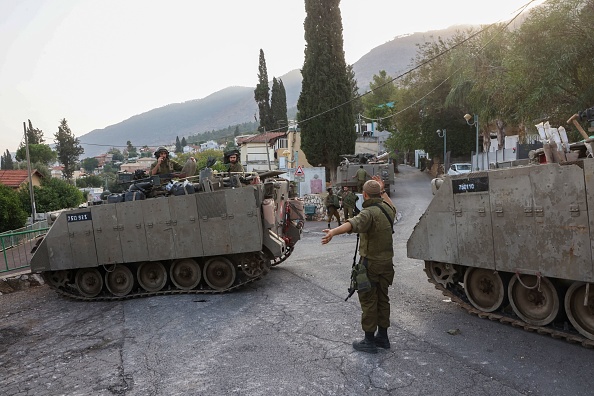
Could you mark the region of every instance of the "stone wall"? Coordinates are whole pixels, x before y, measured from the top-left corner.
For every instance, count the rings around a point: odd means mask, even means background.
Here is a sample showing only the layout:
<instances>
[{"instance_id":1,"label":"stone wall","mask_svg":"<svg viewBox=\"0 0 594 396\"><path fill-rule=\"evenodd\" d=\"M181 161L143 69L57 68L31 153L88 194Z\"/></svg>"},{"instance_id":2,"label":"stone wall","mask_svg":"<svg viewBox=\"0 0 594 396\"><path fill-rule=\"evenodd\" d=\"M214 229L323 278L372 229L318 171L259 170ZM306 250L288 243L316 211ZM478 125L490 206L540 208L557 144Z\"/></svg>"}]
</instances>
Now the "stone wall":
<instances>
[{"instance_id":1,"label":"stone wall","mask_svg":"<svg viewBox=\"0 0 594 396\"><path fill-rule=\"evenodd\" d=\"M317 221L321 221L325 219L327 215L326 213L326 209L324 205L324 199L327 194L307 194L303 196L305 206L306 205L314 205L316 208L316 214L314 215L312 220Z\"/></svg>"}]
</instances>

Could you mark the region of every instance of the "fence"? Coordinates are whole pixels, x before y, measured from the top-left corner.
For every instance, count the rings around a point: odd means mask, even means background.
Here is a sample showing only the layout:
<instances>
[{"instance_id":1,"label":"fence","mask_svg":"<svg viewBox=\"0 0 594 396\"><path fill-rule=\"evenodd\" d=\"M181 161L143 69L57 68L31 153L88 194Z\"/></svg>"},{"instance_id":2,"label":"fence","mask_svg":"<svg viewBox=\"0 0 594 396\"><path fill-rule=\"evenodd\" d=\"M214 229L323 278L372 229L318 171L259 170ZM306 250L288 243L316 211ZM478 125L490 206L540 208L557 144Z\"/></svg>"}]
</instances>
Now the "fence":
<instances>
[{"instance_id":1,"label":"fence","mask_svg":"<svg viewBox=\"0 0 594 396\"><path fill-rule=\"evenodd\" d=\"M0 273L8 272L21 269L28 268L32 254L31 251L35 245L37 237L43 234L48 230L47 221L41 221L20 229L7 232L0 234L0 252L4 261L4 265L0 267Z\"/></svg>"}]
</instances>

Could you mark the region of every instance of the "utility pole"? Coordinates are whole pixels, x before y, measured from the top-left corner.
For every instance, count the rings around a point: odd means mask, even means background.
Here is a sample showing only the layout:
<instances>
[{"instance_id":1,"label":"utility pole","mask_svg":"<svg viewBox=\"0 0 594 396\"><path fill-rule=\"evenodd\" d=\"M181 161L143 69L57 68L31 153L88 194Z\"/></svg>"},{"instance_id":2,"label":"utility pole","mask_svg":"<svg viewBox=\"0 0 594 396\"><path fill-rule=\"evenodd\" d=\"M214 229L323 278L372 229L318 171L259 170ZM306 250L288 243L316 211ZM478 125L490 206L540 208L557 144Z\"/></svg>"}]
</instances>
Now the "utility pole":
<instances>
[{"instance_id":1,"label":"utility pole","mask_svg":"<svg viewBox=\"0 0 594 396\"><path fill-rule=\"evenodd\" d=\"M25 142L27 162L28 172L29 186L32 214L32 224L35 223L36 216L36 212L34 196L34 190L32 182L31 168L29 150L27 133L26 124L27 123L23 122Z\"/></svg>"}]
</instances>

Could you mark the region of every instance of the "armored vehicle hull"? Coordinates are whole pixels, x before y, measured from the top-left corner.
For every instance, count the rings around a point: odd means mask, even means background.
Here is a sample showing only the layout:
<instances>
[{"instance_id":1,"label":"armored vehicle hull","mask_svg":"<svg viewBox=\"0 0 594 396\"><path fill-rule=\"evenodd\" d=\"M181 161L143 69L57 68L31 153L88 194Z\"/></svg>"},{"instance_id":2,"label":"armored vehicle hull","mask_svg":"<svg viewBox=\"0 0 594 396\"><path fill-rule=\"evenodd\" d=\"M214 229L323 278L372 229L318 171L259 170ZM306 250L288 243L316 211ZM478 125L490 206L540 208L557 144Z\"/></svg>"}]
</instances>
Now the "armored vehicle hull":
<instances>
[{"instance_id":1,"label":"armored vehicle hull","mask_svg":"<svg viewBox=\"0 0 594 396\"><path fill-rule=\"evenodd\" d=\"M585 158L586 152L583 144L573 144L572 151L581 157L577 161L531 165L477 172L444 178L432 201L420 219L407 243L408 257L425 260L425 270L431 283L472 312L482 316L578 342L588 346L594 346L594 290L590 286L594 280L593 262L594 209L594 158Z\"/></svg>"},{"instance_id":2,"label":"armored vehicle hull","mask_svg":"<svg viewBox=\"0 0 594 396\"><path fill-rule=\"evenodd\" d=\"M228 291L258 279L267 274L271 266L286 259L300 237L303 213L299 200L289 197L289 181L274 177L256 184L233 183L229 188L229 178L208 175L203 183L196 184L196 189L185 188L180 195L165 193L154 194L155 198L138 199L132 194L131 201L114 200L110 203L62 212L55 220L48 232L38 244L31 260L31 270L42 274L50 286L61 293L78 299L103 300L176 293L211 293Z\"/></svg>"},{"instance_id":3,"label":"armored vehicle hull","mask_svg":"<svg viewBox=\"0 0 594 396\"><path fill-rule=\"evenodd\" d=\"M349 187L351 190L356 191L357 181L354 177L358 169L362 166L370 176L367 180L371 180L371 176L381 176L387 194L391 197L391 187L394 183L394 173L393 164L381 162L383 163L367 163L363 164L355 163L342 163L337 169L337 179L336 186L342 189L345 186Z\"/></svg>"}]
</instances>

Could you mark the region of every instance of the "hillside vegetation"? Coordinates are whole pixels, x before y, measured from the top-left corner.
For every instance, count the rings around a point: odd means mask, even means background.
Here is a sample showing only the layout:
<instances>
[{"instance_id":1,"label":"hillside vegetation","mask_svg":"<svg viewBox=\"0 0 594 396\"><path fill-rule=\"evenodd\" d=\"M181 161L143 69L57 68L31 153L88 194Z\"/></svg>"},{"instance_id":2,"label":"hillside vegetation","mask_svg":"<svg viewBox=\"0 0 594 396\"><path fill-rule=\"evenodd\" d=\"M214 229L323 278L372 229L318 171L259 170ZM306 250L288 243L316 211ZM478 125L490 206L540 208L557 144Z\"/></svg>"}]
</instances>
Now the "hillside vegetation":
<instances>
[{"instance_id":1,"label":"hillside vegetation","mask_svg":"<svg viewBox=\"0 0 594 396\"><path fill-rule=\"evenodd\" d=\"M116 124L89 132L79 138L85 150L84 157L94 156L106 151L112 146L126 146L126 141L130 140L135 146L140 147L144 145L155 146L174 143L177 137L196 135L254 121L254 114L258 111L253 95L254 87L246 87L232 86L214 93L204 98L180 103L169 104L131 117ZM407 69L410 65L419 45L439 37L446 38L451 37L459 27L454 27L449 29L420 33L399 37L373 49L353 65L360 91L366 91L373 76L381 70L385 70L391 75L396 75ZM297 100L300 94L302 78L300 70L296 69L281 76L286 91L288 114L289 118L295 118Z\"/></svg>"}]
</instances>

